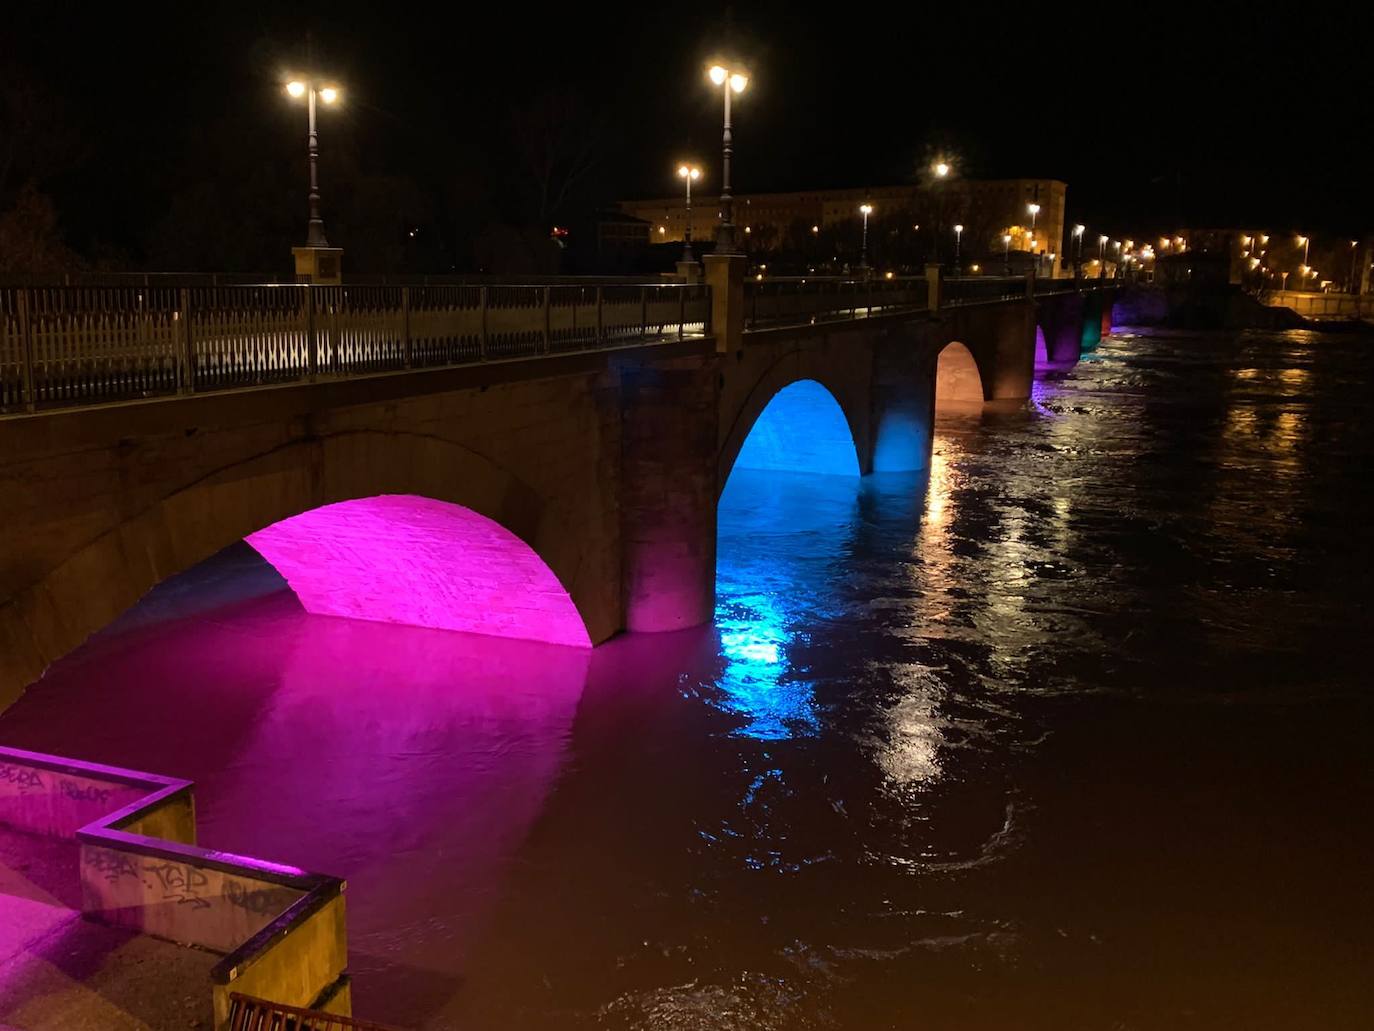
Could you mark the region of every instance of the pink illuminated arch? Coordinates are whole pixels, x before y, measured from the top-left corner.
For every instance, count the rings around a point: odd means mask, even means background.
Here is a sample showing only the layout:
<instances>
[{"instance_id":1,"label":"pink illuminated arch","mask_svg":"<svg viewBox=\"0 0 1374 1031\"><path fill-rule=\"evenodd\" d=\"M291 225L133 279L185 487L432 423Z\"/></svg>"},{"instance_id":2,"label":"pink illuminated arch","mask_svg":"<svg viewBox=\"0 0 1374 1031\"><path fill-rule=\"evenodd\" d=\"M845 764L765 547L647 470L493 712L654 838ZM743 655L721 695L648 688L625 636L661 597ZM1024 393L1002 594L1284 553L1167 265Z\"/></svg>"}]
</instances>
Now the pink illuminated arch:
<instances>
[{"instance_id":1,"label":"pink illuminated arch","mask_svg":"<svg viewBox=\"0 0 1374 1031\"><path fill-rule=\"evenodd\" d=\"M300 513L251 534L245 539L284 577L309 613L405 624L590 648L588 631L567 591L540 557L524 541L494 521L460 505L412 495L385 495L339 502Z\"/></svg>"}]
</instances>

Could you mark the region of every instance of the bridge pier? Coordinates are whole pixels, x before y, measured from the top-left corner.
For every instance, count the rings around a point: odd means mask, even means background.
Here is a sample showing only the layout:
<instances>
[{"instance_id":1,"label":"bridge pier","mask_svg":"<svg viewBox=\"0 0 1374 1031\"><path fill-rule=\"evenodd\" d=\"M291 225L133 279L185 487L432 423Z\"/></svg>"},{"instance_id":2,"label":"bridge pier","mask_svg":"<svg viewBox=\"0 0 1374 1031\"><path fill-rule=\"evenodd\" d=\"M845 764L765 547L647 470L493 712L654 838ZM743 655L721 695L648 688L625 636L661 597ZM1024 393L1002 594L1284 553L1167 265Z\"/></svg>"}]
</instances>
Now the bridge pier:
<instances>
[{"instance_id":1,"label":"bridge pier","mask_svg":"<svg viewBox=\"0 0 1374 1031\"><path fill-rule=\"evenodd\" d=\"M716 365L691 358L672 362L622 367L622 440L620 494L624 628L631 631L654 632L677 630L711 621L715 597L716 491L715 459L718 376Z\"/></svg>"},{"instance_id":2,"label":"bridge pier","mask_svg":"<svg viewBox=\"0 0 1374 1031\"><path fill-rule=\"evenodd\" d=\"M911 336L888 334L874 344L871 396L871 424L874 428L871 461L865 470L879 473L917 471L929 466L932 447L935 398L935 365L926 349L919 347Z\"/></svg>"},{"instance_id":3,"label":"bridge pier","mask_svg":"<svg viewBox=\"0 0 1374 1031\"><path fill-rule=\"evenodd\" d=\"M1085 297L1080 294L1058 294L1044 302L1038 302L1036 306L1039 325L1044 334L1048 361L1055 366L1072 366L1081 356L1083 346Z\"/></svg>"}]
</instances>

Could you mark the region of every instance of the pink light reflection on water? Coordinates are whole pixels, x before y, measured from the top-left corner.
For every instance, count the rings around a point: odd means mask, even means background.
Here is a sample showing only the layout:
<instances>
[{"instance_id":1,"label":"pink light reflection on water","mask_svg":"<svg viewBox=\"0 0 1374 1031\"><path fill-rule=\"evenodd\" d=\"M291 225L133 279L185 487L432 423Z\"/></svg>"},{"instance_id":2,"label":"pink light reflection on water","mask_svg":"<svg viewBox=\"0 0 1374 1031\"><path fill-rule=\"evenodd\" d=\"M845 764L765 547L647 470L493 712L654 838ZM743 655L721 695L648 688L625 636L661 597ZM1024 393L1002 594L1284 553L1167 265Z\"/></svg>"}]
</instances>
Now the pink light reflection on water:
<instances>
[{"instance_id":1,"label":"pink light reflection on water","mask_svg":"<svg viewBox=\"0 0 1374 1031\"><path fill-rule=\"evenodd\" d=\"M577 609L555 575L525 542L497 523L462 506L413 495L388 495L344 501L303 512L250 535L247 541L282 574L310 613L589 647L591 642Z\"/></svg>"},{"instance_id":2,"label":"pink light reflection on water","mask_svg":"<svg viewBox=\"0 0 1374 1031\"><path fill-rule=\"evenodd\" d=\"M202 845L345 877L348 883L351 962L360 987L447 998L501 888L509 861L533 825L562 769L592 650L365 621L328 619L302 612L288 592L280 590L192 617L101 636L55 667L0 719L0 741L194 779Z\"/></svg>"}]
</instances>

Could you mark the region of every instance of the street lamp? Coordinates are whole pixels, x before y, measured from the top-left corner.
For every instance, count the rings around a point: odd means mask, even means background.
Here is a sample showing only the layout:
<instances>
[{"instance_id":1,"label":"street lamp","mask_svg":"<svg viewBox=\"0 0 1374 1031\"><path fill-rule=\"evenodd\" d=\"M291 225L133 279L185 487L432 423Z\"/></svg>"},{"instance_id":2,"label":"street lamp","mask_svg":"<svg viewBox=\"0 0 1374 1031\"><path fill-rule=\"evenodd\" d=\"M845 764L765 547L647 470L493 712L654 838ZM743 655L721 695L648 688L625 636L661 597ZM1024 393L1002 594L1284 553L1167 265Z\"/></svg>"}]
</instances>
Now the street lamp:
<instances>
[{"instance_id":1,"label":"street lamp","mask_svg":"<svg viewBox=\"0 0 1374 1031\"><path fill-rule=\"evenodd\" d=\"M955 272L956 276L960 276L962 272L961 263L961 238L964 227L962 224L957 224L953 227L956 238L955 263Z\"/></svg>"},{"instance_id":2,"label":"street lamp","mask_svg":"<svg viewBox=\"0 0 1374 1031\"><path fill-rule=\"evenodd\" d=\"M686 192L686 219L684 233L684 250L682 260L687 263L695 262L691 247L691 211L691 195L692 183L701 177L701 169L693 165L683 164L678 167L677 175L684 180Z\"/></svg>"},{"instance_id":3,"label":"street lamp","mask_svg":"<svg viewBox=\"0 0 1374 1031\"><path fill-rule=\"evenodd\" d=\"M1298 235L1297 242L1304 247L1304 267L1309 260L1309 255L1310 237L1303 235Z\"/></svg>"},{"instance_id":4,"label":"street lamp","mask_svg":"<svg viewBox=\"0 0 1374 1031\"><path fill-rule=\"evenodd\" d=\"M743 92L749 82L747 74L717 64L710 67L708 75L712 83L722 88L724 104L723 135L723 171L720 222L717 228L716 241L716 251L723 254L737 253L733 221L733 202L731 194L730 171L732 153L731 94Z\"/></svg>"},{"instance_id":5,"label":"street lamp","mask_svg":"<svg viewBox=\"0 0 1374 1031\"><path fill-rule=\"evenodd\" d=\"M933 169L935 176L942 179L948 176L951 169L949 164L944 161L939 161L934 164Z\"/></svg>"},{"instance_id":6,"label":"street lamp","mask_svg":"<svg viewBox=\"0 0 1374 1031\"><path fill-rule=\"evenodd\" d=\"M1105 247L1108 241L1108 236L1104 234L1099 236L1099 278L1105 278Z\"/></svg>"},{"instance_id":7,"label":"street lamp","mask_svg":"<svg viewBox=\"0 0 1374 1031\"><path fill-rule=\"evenodd\" d=\"M860 206L863 226L862 233L861 256L860 268L866 271L868 268L868 225L869 217L873 210L872 204L865 203Z\"/></svg>"},{"instance_id":8,"label":"street lamp","mask_svg":"<svg viewBox=\"0 0 1374 1031\"><path fill-rule=\"evenodd\" d=\"M295 100L306 95L308 112L309 216L306 247L326 249L329 245L326 238L319 208L320 198L317 173L318 141L316 122L317 99L326 104L332 104L339 100L339 89L334 86L318 86L311 81L291 80L285 86L287 94Z\"/></svg>"},{"instance_id":9,"label":"street lamp","mask_svg":"<svg viewBox=\"0 0 1374 1031\"><path fill-rule=\"evenodd\" d=\"M1027 205L1027 210L1031 217L1031 249L1033 253L1036 250L1035 229L1036 218L1041 208L1040 204L1032 202ZM1037 254L1036 266L1038 272L1040 265L1040 258Z\"/></svg>"},{"instance_id":10,"label":"street lamp","mask_svg":"<svg viewBox=\"0 0 1374 1031\"><path fill-rule=\"evenodd\" d=\"M1010 233L1004 233L1002 237L1004 245L1004 274L1010 277L1011 271L1009 256L1009 251L1010 243L1012 238Z\"/></svg>"},{"instance_id":11,"label":"street lamp","mask_svg":"<svg viewBox=\"0 0 1374 1031\"><path fill-rule=\"evenodd\" d=\"M1081 275L1082 249L1082 244L1086 226L1082 224L1075 224L1073 231L1076 247L1076 272Z\"/></svg>"}]
</instances>

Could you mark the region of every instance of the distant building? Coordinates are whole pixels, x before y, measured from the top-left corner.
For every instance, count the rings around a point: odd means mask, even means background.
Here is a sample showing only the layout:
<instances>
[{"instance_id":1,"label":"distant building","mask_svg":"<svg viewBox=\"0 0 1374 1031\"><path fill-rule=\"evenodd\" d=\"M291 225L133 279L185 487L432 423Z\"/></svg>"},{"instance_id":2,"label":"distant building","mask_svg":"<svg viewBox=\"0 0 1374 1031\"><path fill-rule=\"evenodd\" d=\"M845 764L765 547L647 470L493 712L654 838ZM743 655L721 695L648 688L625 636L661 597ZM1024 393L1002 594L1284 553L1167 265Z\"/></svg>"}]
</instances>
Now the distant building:
<instances>
[{"instance_id":1,"label":"distant building","mask_svg":"<svg viewBox=\"0 0 1374 1031\"><path fill-rule=\"evenodd\" d=\"M985 235L985 240L964 239L969 251L995 253L1003 250L1002 236L1011 235L1011 251L1041 254L1054 253L1054 272L1065 267L1063 251L1066 183L1053 179L955 180L924 186L913 185L735 195L735 223L741 232L759 239L781 242L796 225L813 227L817 231L859 219L859 205L871 202L876 216L897 211L940 211L950 233L955 223L968 223L970 232ZM619 202L620 209L649 223L650 238L656 243L682 240L686 224L686 206L682 197ZM717 197L701 196L693 203L691 225L694 240L711 240L718 220ZM1028 205L1038 204L1033 235Z\"/></svg>"}]
</instances>

